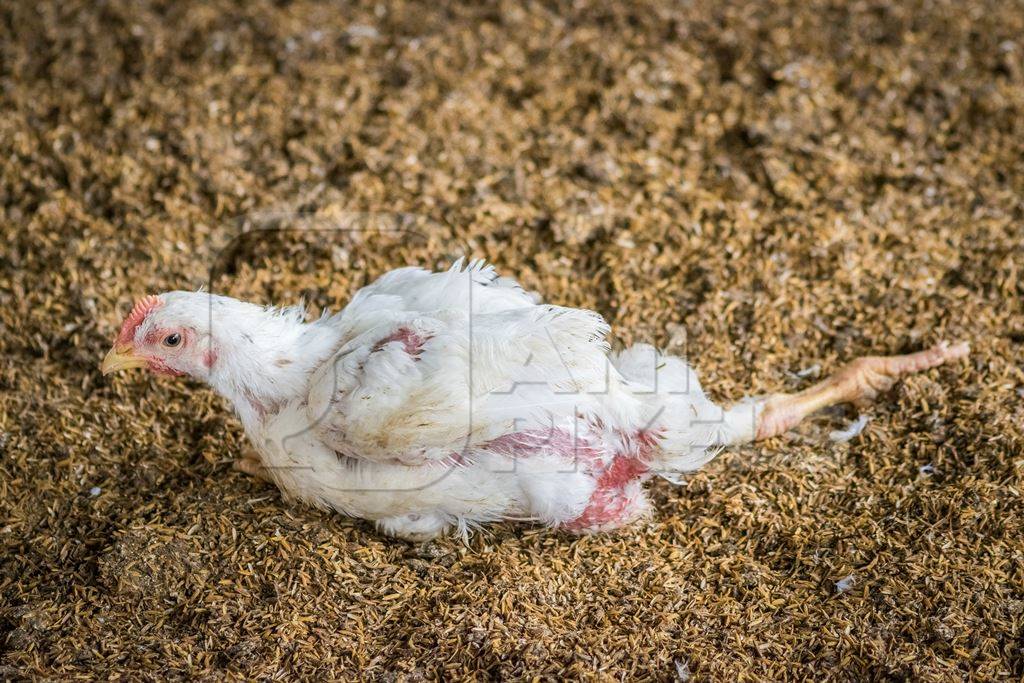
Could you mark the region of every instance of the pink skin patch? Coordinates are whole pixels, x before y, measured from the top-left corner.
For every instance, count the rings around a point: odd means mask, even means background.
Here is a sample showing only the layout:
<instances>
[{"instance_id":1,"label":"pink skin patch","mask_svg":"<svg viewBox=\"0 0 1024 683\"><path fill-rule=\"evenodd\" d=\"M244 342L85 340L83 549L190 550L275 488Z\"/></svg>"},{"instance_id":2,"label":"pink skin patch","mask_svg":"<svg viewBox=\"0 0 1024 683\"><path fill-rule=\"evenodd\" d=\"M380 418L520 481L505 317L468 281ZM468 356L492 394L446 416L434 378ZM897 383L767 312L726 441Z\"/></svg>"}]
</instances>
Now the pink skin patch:
<instances>
[{"instance_id":1,"label":"pink skin patch","mask_svg":"<svg viewBox=\"0 0 1024 683\"><path fill-rule=\"evenodd\" d=\"M163 304L158 297L154 295L148 295L137 301L131 311L125 319L123 323L115 343L122 346L128 346L133 343L135 332L145 319L148 314Z\"/></svg>"},{"instance_id":2,"label":"pink skin patch","mask_svg":"<svg viewBox=\"0 0 1024 683\"><path fill-rule=\"evenodd\" d=\"M596 485L586 507L579 517L565 524L565 528L575 531L614 527L630 521L636 516L638 502L643 494L638 487L648 473L651 456L657 445L657 434L642 429L631 435L621 434L623 447L606 466L595 447L563 430L531 430L505 435L482 445L492 452L516 458L524 458L543 453L558 454L581 465L595 477Z\"/></svg>"},{"instance_id":3,"label":"pink skin patch","mask_svg":"<svg viewBox=\"0 0 1024 683\"><path fill-rule=\"evenodd\" d=\"M579 517L564 526L571 531L583 531L615 527L631 521L638 512L638 504L643 500L640 485L648 473L651 456L657 444L657 435L647 430L639 430L632 435L620 433L624 450L617 453L610 463L595 473L597 479L595 487L587 506Z\"/></svg>"},{"instance_id":4,"label":"pink skin patch","mask_svg":"<svg viewBox=\"0 0 1024 683\"><path fill-rule=\"evenodd\" d=\"M529 430L507 434L482 444L480 448L515 459L523 459L543 453L557 455L568 461L585 464L589 470L600 454L585 442L574 438L564 430L547 429L549 430ZM466 461L462 452L452 451L447 460L446 464L464 465Z\"/></svg>"},{"instance_id":5,"label":"pink skin patch","mask_svg":"<svg viewBox=\"0 0 1024 683\"><path fill-rule=\"evenodd\" d=\"M565 528L572 531L583 531L617 526L631 521L640 492L638 486L649 470L646 459L632 454L624 454L618 453L608 467L598 475L596 486L586 507L581 515L565 524Z\"/></svg>"},{"instance_id":6,"label":"pink skin patch","mask_svg":"<svg viewBox=\"0 0 1024 683\"><path fill-rule=\"evenodd\" d=\"M185 373L167 366L163 361L153 358L147 359L149 369L154 372L161 375L174 377L183 376Z\"/></svg>"},{"instance_id":7,"label":"pink skin patch","mask_svg":"<svg viewBox=\"0 0 1024 683\"><path fill-rule=\"evenodd\" d=\"M501 455L516 458L524 458L543 453L555 454L589 467L598 460L599 452L584 440L576 437L564 430L550 429L546 430L528 430L504 435L483 444L482 448Z\"/></svg>"},{"instance_id":8,"label":"pink skin patch","mask_svg":"<svg viewBox=\"0 0 1024 683\"><path fill-rule=\"evenodd\" d=\"M401 342L406 353L417 358L422 351L423 345L427 340L409 328L403 327L397 330L393 333L377 342L373 347L372 352L380 351L386 345L393 342Z\"/></svg>"}]
</instances>

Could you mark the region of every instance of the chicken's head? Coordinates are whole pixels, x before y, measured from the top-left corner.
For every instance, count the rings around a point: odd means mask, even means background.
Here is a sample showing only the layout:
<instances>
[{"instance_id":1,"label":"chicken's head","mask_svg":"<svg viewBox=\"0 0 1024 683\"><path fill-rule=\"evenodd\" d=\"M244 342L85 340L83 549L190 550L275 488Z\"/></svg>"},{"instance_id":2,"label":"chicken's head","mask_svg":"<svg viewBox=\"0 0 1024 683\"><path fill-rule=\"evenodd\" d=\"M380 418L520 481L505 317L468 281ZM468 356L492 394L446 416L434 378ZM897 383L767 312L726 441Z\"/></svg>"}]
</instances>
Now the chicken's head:
<instances>
[{"instance_id":1,"label":"chicken's head","mask_svg":"<svg viewBox=\"0 0 1024 683\"><path fill-rule=\"evenodd\" d=\"M146 367L158 374L171 376L188 375L201 377L208 373L216 358L209 336L209 307L201 305L205 295L185 292L170 292L159 296L151 295L138 300L124 321L112 347L102 362L101 371L105 374L129 368Z\"/></svg>"}]
</instances>

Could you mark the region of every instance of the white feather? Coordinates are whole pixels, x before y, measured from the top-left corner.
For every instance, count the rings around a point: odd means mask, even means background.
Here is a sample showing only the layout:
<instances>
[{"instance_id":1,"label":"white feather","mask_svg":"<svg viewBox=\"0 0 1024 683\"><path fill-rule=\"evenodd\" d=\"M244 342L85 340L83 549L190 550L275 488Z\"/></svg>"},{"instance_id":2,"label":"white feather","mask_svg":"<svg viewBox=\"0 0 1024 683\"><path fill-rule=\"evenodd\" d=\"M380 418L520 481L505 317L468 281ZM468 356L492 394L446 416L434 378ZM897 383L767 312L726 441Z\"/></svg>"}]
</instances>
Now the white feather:
<instances>
[{"instance_id":1,"label":"white feather","mask_svg":"<svg viewBox=\"0 0 1024 683\"><path fill-rule=\"evenodd\" d=\"M181 368L205 378L233 403L272 477L286 495L353 516L373 520L387 533L418 539L499 519L533 519L549 525L572 524L599 500L600 472L610 472L616 457L634 452L657 435L657 446L647 455L649 468L669 476L701 466L723 445L750 437L756 405L750 403L724 412L707 399L693 370L681 359L662 355L644 344L610 355L607 324L597 313L542 304L484 262L459 263L444 273L431 273L415 267L392 271L357 293L342 312L306 324L304 310L265 308L209 294L176 292L163 295L158 323L188 324L217 356L211 368ZM619 489L624 507L639 515L647 507L638 475ZM536 435L556 435L548 443Z\"/></svg>"}]
</instances>

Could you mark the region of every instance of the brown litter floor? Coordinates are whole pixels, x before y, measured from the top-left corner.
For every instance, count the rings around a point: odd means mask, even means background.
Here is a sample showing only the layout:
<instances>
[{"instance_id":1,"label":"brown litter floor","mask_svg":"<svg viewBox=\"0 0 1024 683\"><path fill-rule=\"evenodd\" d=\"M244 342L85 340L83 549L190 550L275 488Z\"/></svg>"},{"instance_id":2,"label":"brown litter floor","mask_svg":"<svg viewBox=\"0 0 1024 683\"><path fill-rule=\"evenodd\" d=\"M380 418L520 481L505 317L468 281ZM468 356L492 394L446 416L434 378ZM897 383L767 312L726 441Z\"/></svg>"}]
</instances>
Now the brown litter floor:
<instances>
[{"instance_id":1,"label":"brown litter floor","mask_svg":"<svg viewBox=\"0 0 1024 683\"><path fill-rule=\"evenodd\" d=\"M1024 257L1024 6L1020 2L680 3L504 2L470 8L388 1L354 6L309 3L25 2L0 8L0 187L3 239L0 260L0 676L316 676L397 680L449 677L673 678L685 671L706 680L1016 677L1024 676L1024 400ZM844 444L827 438L857 413L838 410L788 437L724 455L681 487L658 482L654 517L622 534L578 538L513 524L420 547L380 538L365 524L282 502L277 492L230 470L241 439L237 423L217 398L197 384L132 375L104 380L96 368L133 296L203 284L262 301L339 306L360 286L391 267L413 263L442 267L461 252L485 257L555 302L596 308L612 322L620 341L680 339L716 397L799 387L857 354L913 350L940 339L970 339L976 351L968 362L909 380L873 408L866 433ZM231 240L234 230L276 226L290 229Z\"/></svg>"}]
</instances>

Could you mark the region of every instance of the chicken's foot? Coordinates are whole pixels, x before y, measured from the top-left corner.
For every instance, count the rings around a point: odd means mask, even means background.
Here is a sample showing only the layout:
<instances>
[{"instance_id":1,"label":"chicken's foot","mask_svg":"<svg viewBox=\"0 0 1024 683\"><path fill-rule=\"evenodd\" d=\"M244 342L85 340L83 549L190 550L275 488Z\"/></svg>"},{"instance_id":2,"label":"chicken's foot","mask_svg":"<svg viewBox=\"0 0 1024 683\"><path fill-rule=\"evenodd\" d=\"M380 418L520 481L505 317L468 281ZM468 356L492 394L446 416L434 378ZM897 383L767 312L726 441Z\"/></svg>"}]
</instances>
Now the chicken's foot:
<instances>
[{"instance_id":1,"label":"chicken's foot","mask_svg":"<svg viewBox=\"0 0 1024 683\"><path fill-rule=\"evenodd\" d=\"M768 398L757 417L757 426L755 439L760 440L779 435L797 425L802 419L823 408L842 403L852 403L859 406L864 406L889 389L903 376L931 368L952 360L964 357L969 353L969 344L961 343L950 346L943 343L927 350L906 355L862 357L849 363L833 375L801 392L793 394L777 394Z\"/></svg>"},{"instance_id":2,"label":"chicken's foot","mask_svg":"<svg viewBox=\"0 0 1024 683\"><path fill-rule=\"evenodd\" d=\"M273 479L264 465L257 451L247 444L243 449L241 457L234 460L232 465L233 469L244 473L266 482L273 483Z\"/></svg>"}]
</instances>

